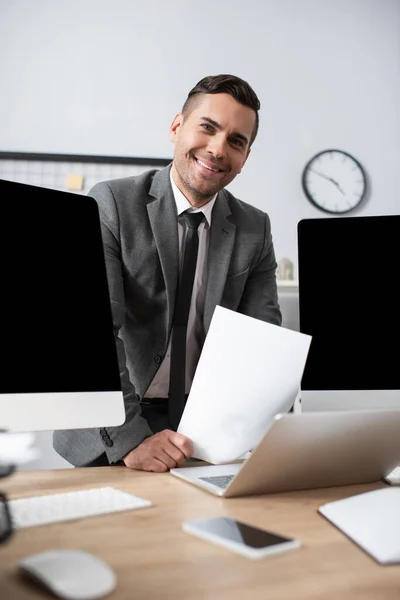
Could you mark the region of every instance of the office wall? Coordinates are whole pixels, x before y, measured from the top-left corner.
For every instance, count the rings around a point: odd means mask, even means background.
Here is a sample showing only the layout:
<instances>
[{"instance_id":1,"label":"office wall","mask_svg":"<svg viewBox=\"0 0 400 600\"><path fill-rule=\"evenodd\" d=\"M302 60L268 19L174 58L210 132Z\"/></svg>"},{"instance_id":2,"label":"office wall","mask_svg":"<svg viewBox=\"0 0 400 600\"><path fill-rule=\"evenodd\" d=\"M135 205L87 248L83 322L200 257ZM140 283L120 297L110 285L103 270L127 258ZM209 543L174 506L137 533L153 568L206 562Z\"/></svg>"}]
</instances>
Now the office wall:
<instances>
[{"instance_id":1,"label":"office wall","mask_svg":"<svg viewBox=\"0 0 400 600\"><path fill-rule=\"evenodd\" d=\"M169 158L173 152L168 133L169 124L180 109L189 89L206 74L234 73L250 81L261 99L260 132L242 174L229 186L233 194L270 213L277 258L289 257L294 263L297 277L296 225L301 218L326 217L306 200L301 187L301 170L312 155L326 148L340 148L354 155L367 171L369 190L366 199L353 215L399 213L400 165L400 1L394 0L217 0L206 4L192 0L57 0L0 0L0 151L115 155ZM297 310L296 296L282 297L287 323L296 326Z\"/></svg>"},{"instance_id":2,"label":"office wall","mask_svg":"<svg viewBox=\"0 0 400 600\"><path fill-rule=\"evenodd\" d=\"M399 211L400 168L400 5L399 0L219 0L205 5L193 0L57 0L0 0L0 150L164 157L173 156L167 129L190 89L203 75L230 72L249 80L259 95L262 104L260 133L244 171L229 187L239 197L267 211L271 215L277 258L288 257L296 264L296 225L301 218L325 216L307 201L301 189L301 170L308 159L318 151L336 146L359 158L369 176L370 194L363 206L353 214L387 214Z\"/></svg>"}]
</instances>

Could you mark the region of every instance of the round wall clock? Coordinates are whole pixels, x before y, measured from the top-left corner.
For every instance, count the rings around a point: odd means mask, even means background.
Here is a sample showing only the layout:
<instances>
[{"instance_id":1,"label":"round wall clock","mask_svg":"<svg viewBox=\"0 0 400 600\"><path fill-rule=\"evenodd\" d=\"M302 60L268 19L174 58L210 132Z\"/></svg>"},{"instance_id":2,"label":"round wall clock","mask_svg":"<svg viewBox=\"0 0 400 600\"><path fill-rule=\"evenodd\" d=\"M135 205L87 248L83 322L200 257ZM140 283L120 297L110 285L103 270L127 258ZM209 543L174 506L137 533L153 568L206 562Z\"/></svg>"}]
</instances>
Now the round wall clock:
<instances>
[{"instance_id":1,"label":"round wall clock","mask_svg":"<svg viewBox=\"0 0 400 600\"><path fill-rule=\"evenodd\" d=\"M302 181L303 190L312 204L324 212L338 214L349 212L359 205L365 196L366 188L366 175L360 163L352 156L346 152L335 149L330 149L321 152L312 157L303 170Z\"/></svg>"}]
</instances>

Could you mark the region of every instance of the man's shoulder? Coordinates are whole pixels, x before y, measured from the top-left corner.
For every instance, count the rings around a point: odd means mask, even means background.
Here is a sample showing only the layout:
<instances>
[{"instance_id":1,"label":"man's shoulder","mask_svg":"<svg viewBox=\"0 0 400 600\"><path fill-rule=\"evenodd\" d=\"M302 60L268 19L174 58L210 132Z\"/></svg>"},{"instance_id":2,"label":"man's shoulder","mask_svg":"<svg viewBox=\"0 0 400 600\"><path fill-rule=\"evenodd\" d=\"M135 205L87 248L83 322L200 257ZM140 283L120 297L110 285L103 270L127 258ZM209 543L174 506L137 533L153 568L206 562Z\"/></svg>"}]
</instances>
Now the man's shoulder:
<instances>
[{"instance_id":1,"label":"man's shoulder","mask_svg":"<svg viewBox=\"0 0 400 600\"><path fill-rule=\"evenodd\" d=\"M159 169L151 169L137 175L126 177L107 180L96 183L89 191L88 194L94 196L111 194L114 198L116 200L127 197L131 198L134 196L144 196L149 193L151 187L155 176L159 171Z\"/></svg>"},{"instance_id":2,"label":"man's shoulder","mask_svg":"<svg viewBox=\"0 0 400 600\"><path fill-rule=\"evenodd\" d=\"M224 189L224 195L233 216L236 220L240 223L242 219L250 220L256 222L261 220L262 223L265 223L265 219L269 220L268 214L264 211L246 202L237 198L230 192L226 189Z\"/></svg>"}]
</instances>

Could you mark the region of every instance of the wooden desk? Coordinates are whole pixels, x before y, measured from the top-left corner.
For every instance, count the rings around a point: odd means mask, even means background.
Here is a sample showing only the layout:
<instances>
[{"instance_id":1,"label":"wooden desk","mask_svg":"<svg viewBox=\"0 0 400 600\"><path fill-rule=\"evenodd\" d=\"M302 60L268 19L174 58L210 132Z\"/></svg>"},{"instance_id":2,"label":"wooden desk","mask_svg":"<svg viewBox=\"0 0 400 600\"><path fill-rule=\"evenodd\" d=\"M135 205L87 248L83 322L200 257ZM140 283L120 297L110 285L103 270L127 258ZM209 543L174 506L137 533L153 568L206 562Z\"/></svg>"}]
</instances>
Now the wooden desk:
<instances>
[{"instance_id":1,"label":"wooden desk","mask_svg":"<svg viewBox=\"0 0 400 600\"><path fill-rule=\"evenodd\" d=\"M118 587L109 600L155 600L169 598L176 600L262 600L329 600L357 599L361 600L400 599L400 566L380 566L317 513L318 506L327 502L378 488L384 484L351 486L236 499L221 499L175 478L169 474L156 474L131 471L124 467L20 472L0 481L0 488L12 498L105 486L113 486L152 501L154 506L140 510L21 530L17 531L8 543L0 548L0 599L5 600L44 599L51 596L22 582L16 574L16 566L19 560L30 554L57 548L77 548L97 554L113 567L118 576ZM255 562L185 533L181 530L182 521L191 519L225 515L230 516L301 540L302 548Z\"/></svg>"}]
</instances>

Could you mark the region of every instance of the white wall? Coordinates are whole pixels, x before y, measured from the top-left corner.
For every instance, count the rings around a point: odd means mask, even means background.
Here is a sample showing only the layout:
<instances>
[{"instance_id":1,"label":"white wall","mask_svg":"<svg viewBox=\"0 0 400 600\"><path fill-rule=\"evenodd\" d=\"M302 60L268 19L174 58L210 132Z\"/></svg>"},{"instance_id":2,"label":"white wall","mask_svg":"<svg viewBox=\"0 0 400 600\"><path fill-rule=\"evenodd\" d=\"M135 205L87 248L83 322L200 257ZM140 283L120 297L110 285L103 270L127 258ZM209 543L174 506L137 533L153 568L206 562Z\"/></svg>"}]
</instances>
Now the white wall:
<instances>
[{"instance_id":1,"label":"white wall","mask_svg":"<svg viewBox=\"0 0 400 600\"><path fill-rule=\"evenodd\" d=\"M322 149L339 148L353 154L363 164L369 179L369 193L363 205L351 214L364 215L400 213L400 1L394 0L215 0L206 4L194 0L57 0L0 0L0 151L6 151L170 157L173 153L167 128L192 87L204 75L233 72L251 83L261 100L260 132L243 172L229 188L242 199L270 213L277 258L288 257L297 265L296 230L299 219L325 216L307 201L301 189L301 170L310 157Z\"/></svg>"},{"instance_id":2,"label":"white wall","mask_svg":"<svg viewBox=\"0 0 400 600\"><path fill-rule=\"evenodd\" d=\"M299 219L325 215L309 204L303 194L300 181L303 165L315 152L334 146L355 154L369 175L370 195L355 215L399 213L400 163L400 6L399 0L217 0L207 4L193 0L34 0L0 0L0 150L168 157L173 156L167 128L193 85L203 76L222 72L235 73L251 82L262 103L260 133L244 171L229 188L241 198L267 211L271 217L278 260L286 255L297 265L296 228Z\"/></svg>"}]
</instances>

